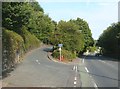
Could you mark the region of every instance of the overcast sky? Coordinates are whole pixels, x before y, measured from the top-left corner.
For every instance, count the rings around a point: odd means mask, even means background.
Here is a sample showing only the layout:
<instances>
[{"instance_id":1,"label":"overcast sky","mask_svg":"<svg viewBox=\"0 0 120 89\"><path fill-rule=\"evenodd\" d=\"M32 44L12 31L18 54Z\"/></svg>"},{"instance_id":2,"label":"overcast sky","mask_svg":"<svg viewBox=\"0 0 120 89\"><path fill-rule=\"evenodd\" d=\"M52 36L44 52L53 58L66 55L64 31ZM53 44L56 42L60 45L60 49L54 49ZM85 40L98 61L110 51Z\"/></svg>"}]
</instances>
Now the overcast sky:
<instances>
[{"instance_id":1,"label":"overcast sky","mask_svg":"<svg viewBox=\"0 0 120 89\"><path fill-rule=\"evenodd\" d=\"M120 0L37 0L40 4L41 6L44 10L45 14L48 14L53 20L57 21L57 22L61 20L65 20L67 21L71 19L76 19L78 17L83 19L87 21L91 30L93 38L96 39L98 39L100 35L103 31L104 30L113 23L118 21L118 1Z\"/></svg>"}]
</instances>

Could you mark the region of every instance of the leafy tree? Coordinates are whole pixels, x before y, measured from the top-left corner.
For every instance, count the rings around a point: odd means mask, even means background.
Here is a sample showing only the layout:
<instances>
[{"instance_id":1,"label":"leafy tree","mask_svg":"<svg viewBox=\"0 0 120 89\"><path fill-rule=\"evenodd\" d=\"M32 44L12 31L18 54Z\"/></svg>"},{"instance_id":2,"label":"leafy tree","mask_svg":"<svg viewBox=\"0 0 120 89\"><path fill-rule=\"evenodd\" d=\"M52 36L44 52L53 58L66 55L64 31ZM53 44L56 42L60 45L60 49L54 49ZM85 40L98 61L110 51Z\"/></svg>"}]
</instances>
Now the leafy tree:
<instances>
[{"instance_id":1,"label":"leafy tree","mask_svg":"<svg viewBox=\"0 0 120 89\"><path fill-rule=\"evenodd\" d=\"M57 44L62 43L65 49L70 51L74 53L74 52L77 53L83 50L84 46L84 41L83 36L78 29L78 25L77 25L74 23L70 21L66 22L67 21L62 21L62 20L58 23L57 28L57 30L55 30L54 35L52 39L52 43L55 45L59 45Z\"/></svg>"},{"instance_id":2,"label":"leafy tree","mask_svg":"<svg viewBox=\"0 0 120 89\"><path fill-rule=\"evenodd\" d=\"M116 23L115 23L110 26L105 30L104 31L100 36L98 40L98 41L97 45L101 47L102 47L103 51L103 54L108 56L117 57L118 59L119 55L120 51L119 52L120 48L120 42L119 44L120 40L120 28L119 30L120 26L120 22Z\"/></svg>"},{"instance_id":3,"label":"leafy tree","mask_svg":"<svg viewBox=\"0 0 120 89\"><path fill-rule=\"evenodd\" d=\"M93 46L94 42L93 37L92 39L92 34L88 24L86 21L80 18L77 18L77 20L70 20L72 21L79 26L78 30L79 28L79 31L81 31L84 37L85 44L84 45L85 49L84 47L85 51L88 46Z\"/></svg>"},{"instance_id":4,"label":"leafy tree","mask_svg":"<svg viewBox=\"0 0 120 89\"><path fill-rule=\"evenodd\" d=\"M3 27L8 28L6 29L12 30L18 33L20 33L21 29L23 25L27 25L29 23L29 19L31 14L32 9L29 4L30 3L20 2L3 2L2 7L3 8L2 11L2 21Z\"/></svg>"}]
</instances>

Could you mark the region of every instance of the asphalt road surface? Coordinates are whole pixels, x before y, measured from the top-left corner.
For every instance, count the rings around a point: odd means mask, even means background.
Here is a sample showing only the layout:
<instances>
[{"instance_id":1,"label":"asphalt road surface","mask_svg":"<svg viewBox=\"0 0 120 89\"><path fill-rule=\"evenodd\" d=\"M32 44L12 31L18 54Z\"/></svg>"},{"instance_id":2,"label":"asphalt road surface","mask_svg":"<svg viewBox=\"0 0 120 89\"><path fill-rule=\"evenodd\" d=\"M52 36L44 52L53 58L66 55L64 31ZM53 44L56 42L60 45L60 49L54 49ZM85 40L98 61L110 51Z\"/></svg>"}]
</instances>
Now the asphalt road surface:
<instances>
[{"instance_id":1,"label":"asphalt road surface","mask_svg":"<svg viewBox=\"0 0 120 89\"><path fill-rule=\"evenodd\" d=\"M12 72L9 74L11 75L4 79L3 80L3 87L94 87L97 89L99 89L99 87L118 87L118 82L120 82L120 81L118 78L118 62L114 61L108 61L109 59L103 57L87 56L86 56L82 58L78 58L76 62L66 64L62 63L55 62L51 60L49 60L47 56L47 52L50 48L51 47L44 46L31 52L27 55L24 57L24 61Z\"/></svg>"},{"instance_id":2,"label":"asphalt road surface","mask_svg":"<svg viewBox=\"0 0 120 89\"><path fill-rule=\"evenodd\" d=\"M47 51L50 48L45 46L40 48L36 50L35 50L30 53L25 57L23 62L12 72L11 73L7 78L3 79L3 87L79 87L81 86L79 73L77 71L77 64L65 64L56 62L52 62L54 61L48 59L46 50Z\"/></svg>"},{"instance_id":3,"label":"asphalt road surface","mask_svg":"<svg viewBox=\"0 0 120 89\"><path fill-rule=\"evenodd\" d=\"M120 86L118 85L120 82L119 78L118 77L118 73L120 73L118 69L118 62L114 61L109 61L109 58L100 57L90 56L91 55L84 57L82 61L82 65L81 63L80 66L81 70L79 71L82 77L81 79L84 84L82 84L86 87L97 87L95 88L102 87L116 87ZM90 82L89 81L90 79L92 83L93 81L94 86L91 86ZM87 80L86 78L87 75Z\"/></svg>"}]
</instances>

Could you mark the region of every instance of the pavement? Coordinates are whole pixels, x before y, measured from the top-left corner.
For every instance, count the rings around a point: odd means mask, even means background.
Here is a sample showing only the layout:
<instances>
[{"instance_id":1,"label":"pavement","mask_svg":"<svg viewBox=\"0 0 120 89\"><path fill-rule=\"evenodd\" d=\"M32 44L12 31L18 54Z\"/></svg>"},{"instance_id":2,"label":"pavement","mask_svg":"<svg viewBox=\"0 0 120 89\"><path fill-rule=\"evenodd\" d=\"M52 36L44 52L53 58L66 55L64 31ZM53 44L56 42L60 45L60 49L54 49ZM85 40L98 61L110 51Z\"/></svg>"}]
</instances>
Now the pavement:
<instances>
[{"instance_id":1,"label":"pavement","mask_svg":"<svg viewBox=\"0 0 120 89\"><path fill-rule=\"evenodd\" d=\"M78 58L73 61L74 62L66 63L54 60L48 51L50 50L50 46L47 46L45 45L27 54L24 58L23 62L18 65L17 67L14 71L9 74L11 75L2 80L4 81L2 83L3 87L94 87L94 89L99 89L99 87L114 87L118 87L118 84L120 81L118 77L118 71L119 73L118 66L118 62L114 61L109 61L109 59L104 60L106 59L105 58L92 56L83 56L82 58ZM115 89L117 88L113 88Z\"/></svg>"},{"instance_id":2,"label":"pavement","mask_svg":"<svg viewBox=\"0 0 120 89\"><path fill-rule=\"evenodd\" d=\"M120 73L120 71L118 69L118 62L116 61L110 61L110 60L106 58L106 59L103 57L87 56L85 56L82 60L82 64L79 65L80 69L81 68L79 72L80 72L82 84L82 86L88 87L92 87L89 81L90 78L91 82L92 84L93 82L93 87L100 89L98 88L100 87L113 87L113 89L118 89L120 81L118 77L118 73ZM85 76L86 74L87 78Z\"/></svg>"},{"instance_id":3,"label":"pavement","mask_svg":"<svg viewBox=\"0 0 120 89\"><path fill-rule=\"evenodd\" d=\"M42 46L42 47L38 49L31 52L25 56L23 62L19 64L15 70L10 73L10 76L7 77L3 79L3 87L80 87L81 85L80 76L78 72L78 66L75 64L71 64L67 65L62 63L56 62L53 61L48 59L47 54L47 50L49 50L49 47L45 46Z\"/></svg>"}]
</instances>

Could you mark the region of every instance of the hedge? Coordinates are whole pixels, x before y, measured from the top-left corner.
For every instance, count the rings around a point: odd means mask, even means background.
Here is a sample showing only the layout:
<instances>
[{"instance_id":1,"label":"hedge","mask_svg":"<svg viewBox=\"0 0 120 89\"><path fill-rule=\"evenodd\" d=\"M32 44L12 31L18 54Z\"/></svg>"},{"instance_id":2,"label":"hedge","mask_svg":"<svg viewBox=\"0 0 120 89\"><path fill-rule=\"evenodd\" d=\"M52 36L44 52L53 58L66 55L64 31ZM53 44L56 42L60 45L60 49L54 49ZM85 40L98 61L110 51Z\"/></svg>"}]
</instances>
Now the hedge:
<instances>
[{"instance_id":1,"label":"hedge","mask_svg":"<svg viewBox=\"0 0 120 89\"><path fill-rule=\"evenodd\" d=\"M2 63L3 72L9 71L11 68L15 66L15 64L17 64L20 60L20 58L19 57L23 55L24 42L22 37L16 33L15 32L4 29L3 30L3 37L2 41L3 45L2 44L3 47L2 52L3 50L3 54L2 58L3 56L2 60L3 58Z\"/></svg>"},{"instance_id":2,"label":"hedge","mask_svg":"<svg viewBox=\"0 0 120 89\"><path fill-rule=\"evenodd\" d=\"M76 58L76 57L75 53L73 53L67 50L63 49L62 48L61 54L63 57L65 61L71 61ZM58 59L60 54L59 51L60 50L55 50L52 54L53 57L57 59Z\"/></svg>"},{"instance_id":3,"label":"hedge","mask_svg":"<svg viewBox=\"0 0 120 89\"><path fill-rule=\"evenodd\" d=\"M31 50L40 46L40 41L35 36L25 29L20 30L23 32L20 34L19 34L13 31L8 30L4 28L3 29L3 37L2 41L3 45L1 46L3 46L2 53L3 51L3 55L2 60L3 58L2 65L2 71L3 75L7 74L8 72L12 70L12 68L13 68L19 63L22 61L22 56L27 52Z\"/></svg>"}]
</instances>

